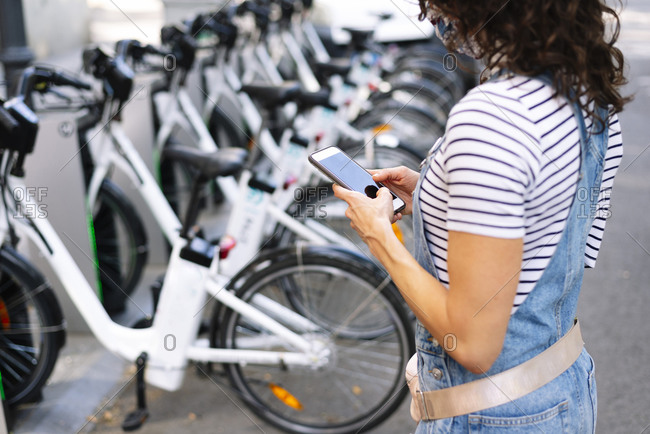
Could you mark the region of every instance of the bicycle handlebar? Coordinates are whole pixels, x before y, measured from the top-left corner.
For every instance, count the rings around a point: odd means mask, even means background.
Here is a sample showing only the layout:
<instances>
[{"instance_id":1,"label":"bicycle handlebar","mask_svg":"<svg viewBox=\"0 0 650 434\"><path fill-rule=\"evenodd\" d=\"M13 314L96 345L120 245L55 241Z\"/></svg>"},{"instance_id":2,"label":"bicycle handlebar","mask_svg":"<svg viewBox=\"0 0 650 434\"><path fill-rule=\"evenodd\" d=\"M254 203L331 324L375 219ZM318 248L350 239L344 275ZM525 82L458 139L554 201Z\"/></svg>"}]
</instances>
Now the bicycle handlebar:
<instances>
[{"instance_id":1,"label":"bicycle handlebar","mask_svg":"<svg viewBox=\"0 0 650 434\"><path fill-rule=\"evenodd\" d=\"M89 90L92 88L91 85L63 72L58 71L54 71L52 75L52 84L59 86L70 86L79 89Z\"/></svg>"},{"instance_id":2,"label":"bicycle handlebar","mask_svg":"<svg viewBox=\"0 0 650 434\"><path fill-rule=\"evenodd\" d=\"M191 34L196 36L203 31L208 31L218 37L218 45L232 49L235 45L239 31L238 27L233 23L232 19L227 12L220 11L215 14L198 14L191 22L188 27L189 27Z\"/></svg>"},{"instance_id":3,"label":"bicycle handlebar","mask_svg":"<svg viewBox=\"0 0 650 434\"><path fill-rule=\"evenodd\" d=\"M0 123L5 131L0 132L0 147L18 152L18 157L14 163L11 172L14 176L24 177L24 162L25 156L33 151L36 140L38 128L38 118L33 111L26 103L23 96L18 96L7 102L0 108Z\"/></svg>"},{"instance_id":4,"label":"bicycle handlebar","mask_svg":"<svg viewBox=\"0 0 650 434\"><path fill-rule=\"evenodd\" d=\"M16 130L19 128L19 124L2 104L2 101L0 101L0 141L6 136L15 134ZM4 144L0 142L0 146Z\"/></svg>"},{"instance_id":5,"label":"bicycle handlebar","mask_svg":"<svg viewBox=\"0 0 650 434\"><path fill-rule=\"evenodd\" d=\"M250 0L246 0L237 7L236 13L239 15L243 15L249 12L254 14L255 18L255 22L258 28L264 33L268 28L270 20L270 15L271 11L269 7L264 6L254 3Z\"/></svg>"},{"instance_id":6,"label":"bicycle handlebar","mask_svg":"<svg viewBox=\"0 0 650 434\"><path fill-rule=\"evenodd\" d=\"M119 101L125 101L129 98L133 83L134 74L130 67L126 64L124 59L120 57L113 59L107 56L100 48L97 47L84 50L83 55L83 60L84 70L95 77L103 80L103 89L106 94Z\"/></svg>"},{"instance_id":7,"label":"bicycle handlebar","mask_svg":"<svg viewBox=\"0 0 650 434\"><path fill-rule=\"evenodd\" d=\"M32 100L31 95L33 91L45 92L52 86L69 86L78 89L91 90L91 85L73 76L66 73L47 66L33 66L25 69L21 77L18 96L22 97L27 105L32 109Z\"/></svg>"},{"instance_id":8,"label":"bicycle handlebar","mask_svg":"<svg viewBox=\"0 0 650 434\"><path fill-rule=\"evenodd\" d=\"M116 42L116 58L120 57L125 59L130 58L137 62L141 62L146 54L157 55L162 57L170 54L159 49L149 44L143 46L140 41L132 39L126 39Z\"/></svg>"},{"instance_id":9,"label":"bicycle handlebar","mask_svg":"<svg viewBox=\"0 0 650 434\"><path fill-rule=\"evenodd\" d=\"M185 33L177 27L172 25L162 27L161 32L161 42L165 45L169 45L171 48L171 54L174 58L177 66L186 71L191 69L195 59L197 47L196 42L192 36Z\"/></svg>"}]
</instances>

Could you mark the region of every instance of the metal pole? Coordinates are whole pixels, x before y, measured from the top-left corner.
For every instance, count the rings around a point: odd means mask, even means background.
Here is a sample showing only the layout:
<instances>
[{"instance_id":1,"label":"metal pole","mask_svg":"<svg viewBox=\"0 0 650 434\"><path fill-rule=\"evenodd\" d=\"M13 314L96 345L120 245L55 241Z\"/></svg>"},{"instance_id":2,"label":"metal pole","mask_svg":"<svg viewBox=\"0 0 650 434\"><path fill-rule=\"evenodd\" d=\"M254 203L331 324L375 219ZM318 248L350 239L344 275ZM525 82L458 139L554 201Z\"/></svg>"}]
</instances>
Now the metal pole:
<instances>
[{"instance_id":1,"label":"metal pole","mask_svg":"<svg viewBox=\"0 0 650 434\"><path fill-rule=\"evenodd\" d=\"M31 50L27 45L22 4L22 0L0 0L0 61L4 66L4 73L7 84L7 96L11 96L19 73L35 58Z\"/></svg>"}]
</instances>

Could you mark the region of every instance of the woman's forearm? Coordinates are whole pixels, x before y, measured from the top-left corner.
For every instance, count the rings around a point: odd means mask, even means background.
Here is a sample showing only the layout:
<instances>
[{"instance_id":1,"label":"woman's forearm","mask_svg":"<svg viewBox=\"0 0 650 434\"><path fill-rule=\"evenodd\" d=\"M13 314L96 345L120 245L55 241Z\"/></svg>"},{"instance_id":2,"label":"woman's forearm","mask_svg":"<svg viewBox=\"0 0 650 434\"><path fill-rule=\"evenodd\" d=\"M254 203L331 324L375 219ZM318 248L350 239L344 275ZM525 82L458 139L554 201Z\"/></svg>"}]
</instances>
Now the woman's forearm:
<instances>
[{"instance_id":1,"label":"woman's forearm","mask_svg":"<svg viewBox=\"0 0 650 434\"><path fill-rule=\"evenodd\" d=\"M500 353L505 336L512 300L514 296L519 268L515 263L520 252L520 240L500 240L455 232L450 243L450 283L449 290L425 269L421 267L405 247L394 235L389 225L384 227L367 240L371 251L386 268L407 303L421 322L450 355L466 368L475 373L487 372ZM481 263L473 257L471 251L478 251L479 244L488 251L494 251L494 256ZM506 272L485 271L493 267Z\"/></svg>"}]
</instances>

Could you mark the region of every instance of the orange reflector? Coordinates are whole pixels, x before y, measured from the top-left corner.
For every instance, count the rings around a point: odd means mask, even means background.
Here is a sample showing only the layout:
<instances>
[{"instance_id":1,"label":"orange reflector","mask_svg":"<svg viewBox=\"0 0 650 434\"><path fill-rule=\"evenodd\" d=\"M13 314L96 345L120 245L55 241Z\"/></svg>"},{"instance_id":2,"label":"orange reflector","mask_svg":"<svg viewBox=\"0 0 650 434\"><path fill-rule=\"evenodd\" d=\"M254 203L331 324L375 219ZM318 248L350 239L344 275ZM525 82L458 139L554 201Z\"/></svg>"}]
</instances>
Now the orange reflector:
<instances>
[{"instance_id":1,"label":"orange reflector","mask_svg":"<svg viewBox=\"0 0 650 434\"><path fill-rule=\"evenodd\" d=\"M273 383L269 383L269 387L273 393L281 402L290 407L296 410L301 411L303 410L303 406L298 399L285 389Z\"/></svg>"},{"instance_id":2,"label":"orange reflector","mask_svg":"<svg viewBox=\"0 0 650 434\"><path fill-rule=\"evenodd\" d=\"M396 236L400 242L400 243L404 244L404 235L401 229L397 223L393 223L392 226L393 231Z\"/></svg>"},{"instance_id":3,"label":"orange reflector","mask_svg":"<svg viewBox=\"0 0 650 434\"><path fill-rule=\"evenodd\" d=\"M382 124L377 126L372 129L372 133L375 135L379 135L380 134L389 132L392 130L392 126L388 124Z\"/></svg>"}]
</instances>

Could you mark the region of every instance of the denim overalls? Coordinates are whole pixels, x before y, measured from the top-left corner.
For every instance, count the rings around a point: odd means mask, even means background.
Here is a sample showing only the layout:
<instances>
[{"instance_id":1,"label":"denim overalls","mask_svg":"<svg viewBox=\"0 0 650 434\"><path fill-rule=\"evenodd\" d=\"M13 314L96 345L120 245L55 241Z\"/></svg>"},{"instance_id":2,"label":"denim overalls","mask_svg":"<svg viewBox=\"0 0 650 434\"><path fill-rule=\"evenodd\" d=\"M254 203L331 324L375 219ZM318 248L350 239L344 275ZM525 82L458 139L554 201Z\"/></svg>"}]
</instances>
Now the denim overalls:
<instances>
[{"instance_id":1,"label":"denim overalls","mask_svg":"<svg viewBox=\"0 0 650 434\"><path fill-rule=\"evenodd\" d=\"M510 319L502 351L486 375L493 375L525 362L548 348L567 332L573 324L584 270L584 253L587 239L594 216L587 211L595 209L597 198L590 194L579 194L600 185L608 139L608 128L598 135L598 123L594 122L591 137L587 133L581 109L574 103L574 115L579 127L581 139L581 161L576 192L565 227L556 251L534 289ZM596 390L593 361L584 348L578 359L568 370L546 385L512 402L468 415L419 423L416 433L474 433L527 432L554 434L559 433L593 433L595 429L596 411ZM442 347L418 321L416 335L420 390L425 391L451 387L485 377L471 373L446 354ZM416 260L437 279L437 272L425 239L419 201L420 184L435 154L434 148L425 162L413 199L413 213ZM599 116L606 120L609 114L606 110L598 109ZM546 77L538 77L544 82L550 84Z\"/></svg>"}]
</instances>

